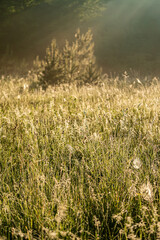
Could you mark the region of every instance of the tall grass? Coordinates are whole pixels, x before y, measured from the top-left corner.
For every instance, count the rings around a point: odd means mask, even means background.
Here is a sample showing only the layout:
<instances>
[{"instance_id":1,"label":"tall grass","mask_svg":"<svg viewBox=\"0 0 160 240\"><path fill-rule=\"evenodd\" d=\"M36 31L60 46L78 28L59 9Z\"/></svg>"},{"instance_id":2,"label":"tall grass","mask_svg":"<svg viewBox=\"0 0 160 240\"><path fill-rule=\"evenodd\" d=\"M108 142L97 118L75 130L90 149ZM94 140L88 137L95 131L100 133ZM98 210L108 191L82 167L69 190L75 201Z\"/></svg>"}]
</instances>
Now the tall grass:
<instances>
[{"instance_id":1,"label":"tall grass","mask_svg":"<svg viewBox=\"0 0 160 240\"><path fill-rule=\"evenodd\" d=\"M159 161L160 157L160 100L159 96L160 84L156 83L146 86L139 84L139 86L129 85L123 81L123 86L118 86L115 79L110 85L108 81L100 86L86 86L79 88L74 85L63 85L47 89L47 91L39 90L29 90L29 79L1 79L0 88L0 215L0 239L97 239L112 240L135 239L156 240L160 239L160 221L159 217L160 201L159 195L160 191Z\"/></svg>"}]
</instances>

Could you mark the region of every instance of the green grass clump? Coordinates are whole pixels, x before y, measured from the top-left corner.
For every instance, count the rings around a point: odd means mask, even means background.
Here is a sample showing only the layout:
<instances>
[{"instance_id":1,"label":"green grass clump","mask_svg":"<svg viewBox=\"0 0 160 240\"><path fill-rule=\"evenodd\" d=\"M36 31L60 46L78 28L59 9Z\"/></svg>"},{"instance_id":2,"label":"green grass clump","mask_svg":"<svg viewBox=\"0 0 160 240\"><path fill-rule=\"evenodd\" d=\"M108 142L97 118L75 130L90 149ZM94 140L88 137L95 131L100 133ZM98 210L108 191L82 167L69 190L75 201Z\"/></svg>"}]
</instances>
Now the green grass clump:
<instances>
[{"instance_id":1,"label":"green grass clump","mask_svg":"<svg viewBox=\"0 0 160 240\"><path fill-rule=\"evenodd\" d=\"M48 87L47 91L39 90L29 91L27 79L1 79L0 92L0 204L0 239L89 239L120 240L133 239L158 240L160 236L160 221L159 217L160 201L160 177L159 173L160 145L160 100L159 96L160 84L156 83L146 87L141 84L139 88L125 83L123 87L113 84L105 83L100 86L86 86L79 88L74 85L63 85L52 88Z\"/></svg>"}]
</instances>

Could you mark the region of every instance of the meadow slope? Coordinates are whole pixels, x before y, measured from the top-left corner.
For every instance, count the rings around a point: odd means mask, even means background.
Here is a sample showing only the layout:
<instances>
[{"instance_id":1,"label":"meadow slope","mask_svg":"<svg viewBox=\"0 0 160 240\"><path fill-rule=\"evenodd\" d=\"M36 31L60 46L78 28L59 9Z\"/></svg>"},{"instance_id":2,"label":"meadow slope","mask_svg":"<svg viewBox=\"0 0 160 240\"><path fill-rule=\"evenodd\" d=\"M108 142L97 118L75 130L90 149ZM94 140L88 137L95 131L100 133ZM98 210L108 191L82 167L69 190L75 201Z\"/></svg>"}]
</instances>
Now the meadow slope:
<instances>
[{"instance_id":1,"label":"meadow slope","mask_svg":"<svg viewBox=\"0 0 160 240\"><path fill-rule=\"evenodd\" d=\"M138 82L136 86L122 82L121 86L116 79L109 80L100 86L85 86L78 88L74 85L64 85L52 88L48 88L45 92L41 90L29 90L29 83L27 79L9 79L2 78L0 84L0 213L0 239L94 239L115 240L131 239L160 240L160 177L159 173L160 169L160 83L155 79L148 87Z\"/></svg>"}]
</instances>

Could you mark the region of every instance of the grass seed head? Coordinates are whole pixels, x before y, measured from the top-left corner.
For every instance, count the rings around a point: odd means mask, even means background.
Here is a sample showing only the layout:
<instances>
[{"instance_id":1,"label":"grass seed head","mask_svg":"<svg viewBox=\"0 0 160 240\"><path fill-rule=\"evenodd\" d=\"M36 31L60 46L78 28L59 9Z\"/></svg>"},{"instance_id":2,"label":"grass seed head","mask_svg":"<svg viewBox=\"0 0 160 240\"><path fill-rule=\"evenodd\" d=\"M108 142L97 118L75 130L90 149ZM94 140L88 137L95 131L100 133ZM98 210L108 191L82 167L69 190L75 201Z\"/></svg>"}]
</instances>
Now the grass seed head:
<instances>
[{"instance_id":1,"label":"grass seed head","mask_svg":"<svg viewBox=\"0 0 160 240\"><path fill-rule=\"evenodd\" d=\"M143 184L140 189L141 196L142 196L144 200L148 201L152 201L153 199L153 188L150 182L147 182L147 184Z\"/></svg>"},{"instance_id":2,"label":"grass seed head","mask_svg":"<svg viewBox=\"0 0 160 240\"><path fill-rule=\"evenodd\" d=\"M139 158L135 158L133 161L133 167L138 170L139 169L141 168L142 164Z\"/></svg>"}]
</instances>

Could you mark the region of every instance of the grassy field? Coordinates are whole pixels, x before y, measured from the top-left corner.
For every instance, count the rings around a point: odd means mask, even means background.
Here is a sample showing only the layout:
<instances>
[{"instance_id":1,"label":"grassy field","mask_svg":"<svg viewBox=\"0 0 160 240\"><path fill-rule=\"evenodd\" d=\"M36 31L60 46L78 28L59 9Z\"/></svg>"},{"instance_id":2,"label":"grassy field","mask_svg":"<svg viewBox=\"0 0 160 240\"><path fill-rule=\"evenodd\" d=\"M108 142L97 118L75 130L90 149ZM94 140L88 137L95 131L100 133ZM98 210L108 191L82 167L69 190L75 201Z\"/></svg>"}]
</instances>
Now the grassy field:
<instances>
[{"instance_id":1,"label":"grassy field","mask_svg":"<svg viewBox=\"0 0 160 240\"><path fill-rule=\"evenodd\" d=\"M13 79L2 77L0 83L0 224L0 239L44 239L73 239L78 240L82 239L127 240L160 240L160 234L160 135L160 84L156 79L148 86L143 85L138 80L136 84L128 84L123 81L119 84L117 79L112 79L99 86L85 86L78 88L74 85L64 85L53 88L48 88L45 92L41 90L29 90L29 79Z\"/></svg>"}]
</instances>

